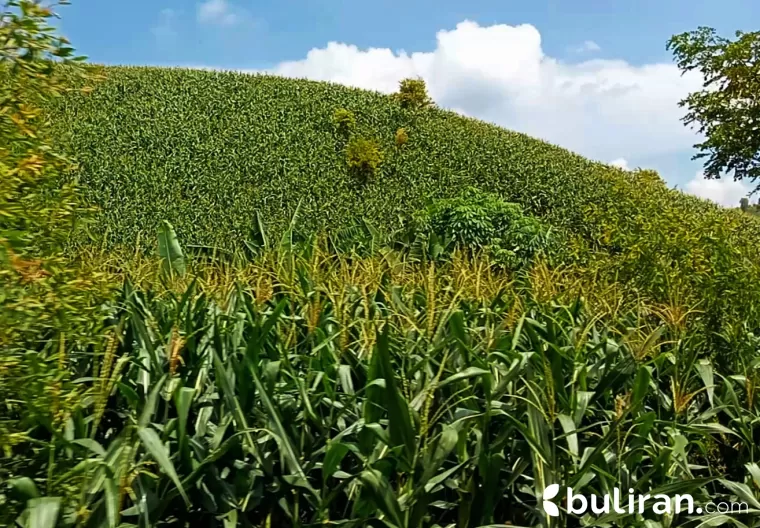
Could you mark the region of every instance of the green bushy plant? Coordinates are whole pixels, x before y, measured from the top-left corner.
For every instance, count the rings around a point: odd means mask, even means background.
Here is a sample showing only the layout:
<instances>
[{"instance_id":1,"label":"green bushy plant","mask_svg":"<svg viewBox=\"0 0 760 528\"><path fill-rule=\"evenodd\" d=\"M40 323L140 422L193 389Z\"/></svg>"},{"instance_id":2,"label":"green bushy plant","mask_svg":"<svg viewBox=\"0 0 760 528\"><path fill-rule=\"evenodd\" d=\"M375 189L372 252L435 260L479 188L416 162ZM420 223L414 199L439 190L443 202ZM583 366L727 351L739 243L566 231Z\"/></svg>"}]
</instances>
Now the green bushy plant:
<instances>
[{"instance_id":1,"label":"green bushy plant","mask_svg":"<svg viewBox=\"0 0 760 528\"><path fill-rule=\"evenodd\" d=\"M437 239L450 241L454 245L459 245L473 250L488 249L501 262L511 268L530 262L538 253L548 253L552 247L552 237L550 229L538 219L524 214L523 208L517 204L504 201L497 194L482 192L475 188L469 188L459 197L433 201L425 210L417 214L414 222L415 230L426 235L434 235Z\"/></svg>"},{"instance_id":2,"label":"green bushy plant","mask_svg":"<svg viewBox=\"0 0 760 528\"><path fill-rule=\"evenodd\" d=\"M356 126L356 118L354 113L344 108L336 108L333 114L333 123L338 131L343 134L348 134L354 130Z\"/></svg>"},{"instance_id":3,"label":"green bushy plant","mask_svg":"<svg viewBox=\"0 0 760 528\"><path fill-rule=\"evenodd\" d=\"M398 101L403 108L416 109L425 108L432 105L432 101L427 92L426 82L420 78L416 79L410 78L400 80L399 87L399 91L394 94L394 98Z\"/></svg>"},{"instance_id":4,"label":"green bushy plant","mask_svg":"<svg viewBox=\"0 0 760 528\"><path fill-rule=\"evenodd\" d=\"M346 158L349 169L355 172L365 179L374 177L378 172L383 160L383 154L379 144L376 140L362 137L352 137L349 142L346 148Z\"/></svg>"},{"instance_id":5,"label":"green bushy plant","mask_svg":"<svg viewBox=\"0 0 760 528\"><path fill-rule=\"evenodd\" d=\"M78 377L76 366L82 354L91 353L90 346L98 340L103 321L98 305L105 286L97 274L86 275L67 257L65 249L69 237L87 211L79 199L75 184L60 181L72 169L72 161L60 151L42 107L73 89L88 90L83 82L91 80L86 69L78 66L68 41L56 35L50 21L55 17L49 5L31 0L10 0L0 7L0 208L0 402L0 512L0 526L26 508L28 514L61 504L71 494L73 477L68 472L76 462L57 448L66 442L64 435L75 411L84 401L82 387L74 381ZM46 480L47 506L26 502L38 482Z\"/></svg>"},{"instance_id":6,"label":"green bushy plant","mask_svg":"<svg viewBox=\"0 0 760 528\"><path fill-rule=\"evenodd\" d=\"M408 143L409 138L407 130L404 128L400 128L396 131L395 138L395 143L398 148L402 147Z\"/></svg>"}]
</instances>

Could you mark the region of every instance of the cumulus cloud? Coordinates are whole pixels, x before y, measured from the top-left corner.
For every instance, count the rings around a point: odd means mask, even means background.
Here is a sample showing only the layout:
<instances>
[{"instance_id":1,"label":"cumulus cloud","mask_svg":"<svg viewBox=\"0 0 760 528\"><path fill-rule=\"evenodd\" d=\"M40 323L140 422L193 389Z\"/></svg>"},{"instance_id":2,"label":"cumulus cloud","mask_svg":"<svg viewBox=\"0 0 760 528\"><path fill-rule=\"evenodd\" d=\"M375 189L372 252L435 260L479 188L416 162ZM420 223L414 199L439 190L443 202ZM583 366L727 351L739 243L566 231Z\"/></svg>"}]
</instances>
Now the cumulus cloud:
<instances>
[{"instance_id":1,"label":"cumulus cloud","mask_svg":"<svg viewBox=\"0 0 760 528\"><path fill-rule=\"evenodd\" d=\"M330 81L388 93L396 90L401 78L419 76L426 80L431 96L441 106L541 138L598 160L614 159L624 145L629 158L667 154L691 148L696 136L680 122L682 111L677 104L686 94L701 87L701 79L694 75L682 76L676 66L669 64L632 65L622 60L588 60L570 65L543 53L540 31L531 25L503 25L481 26L471 21L463 21L455 29L438 31L435 50L427 52L395 52L386 48L359 49L354 45L332 42L325 47L309 51L303 60L281 63L270 71L280 75Z\"/></svg>"},{"instance_id":2,"label":"cumulus cloud","mask_svg":"<svg viewBox=\"0 0 760 528\"><path fill-rule=\"evenodd\" d=\"M732 179L705 179L703 173L699 172L695 177L686 184L685 188L685 192L713 201L725 207L738 207L741 199L749 194L751 188L742 181L735 181Z\"/></svg>"},{"instance_id":3,"label":"cumulus cloud","mask_svg":"<svg viewBox=\"0 0 760 528\"><path fill-rule=\"evenodd\" d=\"M197 13L198 23L228 26L236 24L239 20L239 13L225 0L208 0L199 4Z\"/></svg>"},{"instance_id":4,"label":"cumulus cloud","mask_svg":"<svg viewBox=\"0 0 760 528\"><path fill-rule=\"evenodd\" d=\"M609 163L609 165L625 170L630 170L630 168L627 160L623 158L617 158Z\"/></svg>"}]
</instances>

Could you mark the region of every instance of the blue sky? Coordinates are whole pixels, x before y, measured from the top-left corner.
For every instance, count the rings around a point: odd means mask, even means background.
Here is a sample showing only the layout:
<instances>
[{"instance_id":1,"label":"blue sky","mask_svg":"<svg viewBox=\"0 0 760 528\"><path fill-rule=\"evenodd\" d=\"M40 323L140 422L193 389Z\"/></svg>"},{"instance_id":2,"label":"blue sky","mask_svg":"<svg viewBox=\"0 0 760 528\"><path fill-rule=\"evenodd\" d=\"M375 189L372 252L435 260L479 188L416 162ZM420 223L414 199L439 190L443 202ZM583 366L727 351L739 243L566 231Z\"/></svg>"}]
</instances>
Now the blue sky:
<instances>
[{"instance_id":1,"label":"blue sky","mask_svg":"<svg viewBox=\"0 0 760 528\"><path fill-rule=\"evenodd\" d=\"M719 184L695 180L700 165L689 160L693 152L690 146L695 141L678 121L677 99L699 86L698 80L680 79L664 46L669 36L707 24L730 37L736 29L757 30L760 25L760 0L466 0L395 0L368 2L341 0L196 0L133 0L129 2L74 0L72 5L61 8L61 27L80 53L99 63L197 66L274 72L281 74L331 80L388 92L402 75L415 74L426 78L435 101L444 106L552 141L600 160L658 169L670 184L731 204L747 189L728 180Z\"/></svg>"}]
</instances>

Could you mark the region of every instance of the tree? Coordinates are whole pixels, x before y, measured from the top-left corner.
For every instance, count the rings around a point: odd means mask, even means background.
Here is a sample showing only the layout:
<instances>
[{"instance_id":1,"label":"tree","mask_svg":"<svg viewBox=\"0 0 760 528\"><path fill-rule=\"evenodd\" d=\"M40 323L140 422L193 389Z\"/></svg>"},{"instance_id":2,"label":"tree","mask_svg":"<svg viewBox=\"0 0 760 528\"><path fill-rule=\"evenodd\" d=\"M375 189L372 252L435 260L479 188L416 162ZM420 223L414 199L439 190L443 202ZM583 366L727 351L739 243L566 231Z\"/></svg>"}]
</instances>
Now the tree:
<instances>
[{"instance_id":1,"label":"tree","mask_svg":"<svg viewBox=\"0 0 760 528\"><path fill-rule=\"evenodd\" d=\"M701 27L696 30L673 36L668 42L667 49L672 51L678 66L683 73L697 71L704 77L703 90L692 93L679 103L689 111L682 120L688 125L694 125L707 140L694 146L700 151L693 159L707 158L704 168L705 178L720 178L721 174L733 171L735 181L747 178L753 181L760 176L760 32L745 33L737 30L734 41L718 36L713 28Z\"/></svg>"}]
</instances>

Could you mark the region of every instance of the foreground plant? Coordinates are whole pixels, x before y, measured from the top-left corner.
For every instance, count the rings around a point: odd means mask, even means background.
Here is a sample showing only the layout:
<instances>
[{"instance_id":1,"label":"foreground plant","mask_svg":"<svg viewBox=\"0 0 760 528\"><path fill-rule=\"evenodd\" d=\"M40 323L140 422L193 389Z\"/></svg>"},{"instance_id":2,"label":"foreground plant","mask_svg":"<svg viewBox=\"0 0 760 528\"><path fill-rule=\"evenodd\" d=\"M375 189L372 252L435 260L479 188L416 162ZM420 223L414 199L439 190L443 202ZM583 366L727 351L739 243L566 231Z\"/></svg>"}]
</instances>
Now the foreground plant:
<instances>
[{"instance_id":1,"label":"foreground plant","mask_svg":"<svg viewBox=\"0 0 760 528\"><path fill-rule=\"evenodd\" d=\"M61 496L70 492L71 481L53 478L71 467L72 456L62 458L60 447L73 410L78 404L83 392L74 382L73 354L84 350L103 323L101 314L95 312L99 290L97 276L83 277L70 263L63 251L66 241L82 212L73 185L61 183L61 178L72 165L52 144L47 119L40 108L72 88L72 79L85 79L84 72L75 67L71 48L65 39L56 36L49 20L54 16L49 6L29 0L15 0L4 3L0 17L0 219L0 398L0 447L3 456L0 468L0 523L14 517L25 505L11 490L21 490L21 497L34 488L34 479L44 480L50 498L29 504L28 514L34 518L61 507ZM62 62L70 63L65 82L56 66Z\"/></svg>"},{"instance_id":2,"label":"foreground plant","mask_svg":"<svg viewBox=\"0 0 760 528\"><path fill-rule=\"evenodd\" d=\"M102 354L80 364L80 371L96 373L78 381L85 392L57 449L78 461L72 472L80 482L76 502L61 505L59 524L87 526L170 526L177 525L306 526L318 524L353 526L486 526L509 522L519 526L598 525L686 526L691 522L683 513L665 522L650 513L577 519L565 513L555 522L541 509L542 491L551 484L572 487L575 493L604 494L617 487L642 493L692 493L699 504L720 499L746 502L754 512L758 496L755 445L757 407L748 385L726 376L705 357L704 342L681 335L665 315L591 313L581 300L565 305L530 302L515 314L515 297L507 292L480 301L456 291L446 296L433 278L419 286L388 283L369 289L348 282L327 286L308 257L284 257L270 297L262 299L255 290L238 287L219 305L191 286L180 295L141 292L127 284L112 316L117 323ZM752 517L724 519L718 516L698 519L758 526ZM44 480L37 480L36 491L44 495Z\"/></svg>"}]
</instances>

